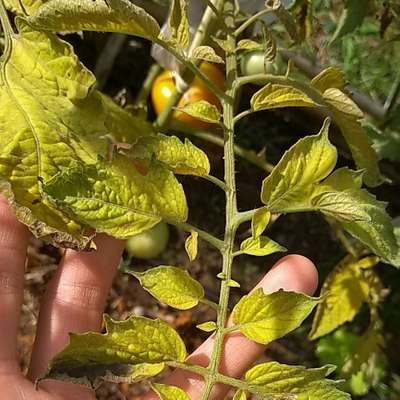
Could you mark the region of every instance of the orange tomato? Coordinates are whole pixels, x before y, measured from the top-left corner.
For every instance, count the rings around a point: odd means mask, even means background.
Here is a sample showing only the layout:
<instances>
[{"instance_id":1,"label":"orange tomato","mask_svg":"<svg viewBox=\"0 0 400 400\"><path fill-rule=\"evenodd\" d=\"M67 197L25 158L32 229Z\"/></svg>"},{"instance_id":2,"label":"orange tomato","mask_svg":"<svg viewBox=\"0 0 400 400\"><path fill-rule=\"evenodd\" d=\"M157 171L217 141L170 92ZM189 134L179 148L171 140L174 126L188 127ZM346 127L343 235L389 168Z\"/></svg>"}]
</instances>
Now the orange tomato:
<instances>
[{"instance_id":1,"label":"orange tomato","mask_svg":"<svg viewBox=\"0 0 400 400\"><path fill-rule=\"evenodd\" d=\"M151 93L152 103L156 113L159 114L165 109L176 87L172 71L166 70L157 77L153 84ZM214 105L220 110L222 109L219 99L209 90L201 79L196 76L192 83L179 102L177 107L182 108L188 104L204 100ZM208 62L202 62L200 69L213 83L221 89L224 89L225 81L224 75L218 67ZM178 120L199 128L206 128L211 125L181 112L174 112L174 118Z\"/></svg>"}]
</instances>

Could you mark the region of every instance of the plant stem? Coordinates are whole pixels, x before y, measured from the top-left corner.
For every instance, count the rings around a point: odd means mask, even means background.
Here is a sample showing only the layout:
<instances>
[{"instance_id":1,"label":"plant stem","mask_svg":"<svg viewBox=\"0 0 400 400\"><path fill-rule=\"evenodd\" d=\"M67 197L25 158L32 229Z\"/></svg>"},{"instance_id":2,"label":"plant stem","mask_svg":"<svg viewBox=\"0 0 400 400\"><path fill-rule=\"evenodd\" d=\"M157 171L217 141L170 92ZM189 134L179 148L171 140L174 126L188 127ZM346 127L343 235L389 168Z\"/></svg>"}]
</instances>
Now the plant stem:
<instances>
[{"instance_id":1,"label":"plant stem","mask_svg":"<svg viewBox=\"0 0 400 400\"><path fill-rule=\"evenodd\" d=\"M208 299L204 298L200 300L200 302L210 307L216 311L218 312L219 310L219 305L216 303Z\"/></svg>"},{"instance_id":2,"label":"plant stem","mask_svg":"<svg viewBox=\"0 0 400 400\"><path fill-rule=\"evenodd\" d=\"M147 75L142 87L137 97L135 102L135 106L139 108L148 106L147 105L147 99L151 90L153 84L155 80L161 71L163 69L158 64L154 63L150 68Z\"/></svg>"},{"instance_id":3,"label":"plant stem","mask_svg":"<svg viewBox=\"0 0 400 400\"><path fill-rule=\"evenodd\" d=\"M211 175L207 175L203 176L204 179L211 182L222 189L224 191L226 191L226 186L225 182L224 182L217 178Z\"/></svg>"},{"instance_id":4,"label":"plant stem","mask_svg":"<svg viewBox=\"0 0 400 400\"><path fill-rule=\"evenodd\" d=\"M224 240L225 244L222 251L223 263L222 274L225 276L221 283L219 306L220 307L217 319L217 330L215 336L215 340L210 362L208 368L210 372L206 379L204 388L201 399L205 400L209 399L211 392L216 381L215 378L219 371L219 367L222 355L223 345L225 334L225 327L227 320L229 301L231 273L233 260L234 243L237 226L236 222L237 208L235 169L234 134L234 100L236 92L235 85L235 81L237 77L237 62L235 52L228 52L226 57L227 92L229 100L223 101L223 117L225 128L224 160L225 182L227 187L226 194L226 223ZM234 23L234 5L233 1L227 1L225 11L227 12L226 23L228 29L233 27ZM228 43L228 47L234 49L236 45L235 37L229 33L227 37Z\"/></svg>"},{"instance_id":5,"label":"plant stem","mask_svg":"<svg viewBox=\"0 0 400 400\"><path fill-rule=\"evenodd\" d=\"M185 231L190 233L190 232L194 231L198 233L199 237L206 241L216 248L221 251L224 247L224 241L223 241L212 235L207 232L200 229L187 223L179 223L177 224L175 223L176 226L181 229ZM173 222L170 223L174 224Z\"/></svg>"},{"instance_id":6,"label":"plant stem","mask_svg":"<svg viewBox=\"0 0 400 400\"><path fill-rule=\"evenodd\" d=\"M269 9L263 9L245 21L243 24L238 27L234 33L235 36L237 37L242 33L249 27L258 20L265 15L273 12L273 10Z\"/></svg>"},{"instance_id":7,"label":"plant stem","mask_svg":"<svg viewBox=\"0 0 400 400\"><path fill-rule=\"evenodd\" d=\"M239 114L236 115L234 119L234 124L238 123L241 119L253 113L254 113L254 111L250 109L244 111Z\"/></svg>"}]
</instances>

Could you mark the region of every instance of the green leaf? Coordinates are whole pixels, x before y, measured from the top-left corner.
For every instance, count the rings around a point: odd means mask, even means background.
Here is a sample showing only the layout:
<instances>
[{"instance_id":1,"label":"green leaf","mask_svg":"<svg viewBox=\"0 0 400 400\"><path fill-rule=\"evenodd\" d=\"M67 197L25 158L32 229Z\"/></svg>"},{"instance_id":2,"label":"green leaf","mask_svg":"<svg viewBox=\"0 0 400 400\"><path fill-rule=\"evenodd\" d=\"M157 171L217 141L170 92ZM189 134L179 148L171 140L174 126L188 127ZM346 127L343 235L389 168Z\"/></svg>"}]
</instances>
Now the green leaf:
<instances>
[{"instance_id":1,"label":"green leaf","mask_svg":"<svg viewBox=\"0 0 400 400\"><path fill-rule=\"evenodd\" d=\"M192 278L186 270L170 266L161 266L147 270L144 273L132 272L132 275L139 279L142 286L161 302L178 309L185 310L195 307L204 296L204 290L201 284Z\"/></svg>"},{"instance_id":2,"label":"green leaf","mask_svg":"<svg viewBox=\"0 0 400 400\"><path fill-rule=\"evenodd\" d=\"M116 155L112 162L100 161L94 165L87 165L79 164L64 170L57 174L44 185L43 189L52 202L79 220L83 220L98 232L103 232L120 239L126 239L153 227L163 219L173 222L184 222L187 217L187 206L185 197L182 187L171 172L158 165L153 165L145 176L138 172L129 159L123 156Z\"/></svg>"},{"instance_id":3,"label":"green leaf","mask_svg":"<svg viewBox=\"0 0 400 400\"><path fill-rule=\"evenodd\" d=\"M186 138L183 144L177 137L158 134L141 138L136 143L129 151L128 156L141 160L145 160L150 161L154 159L160 162L176 174L203 176L208 175L210 171L210 164L207 156L202 150L195 146Z\"/></svg>"},{"instance_id":4,"label":"green leaf","mask_svg":"<svg viewBox=\"0 0 400 400\"><path fill-rule=\"evenodd\" d=\"M216 330L217 329L217 325L216 322L212 321L208 321L208 322L203 323L196 326L199 329L205 332L212 332Z\"/></svg>"},{"instance_id":5,"label":"green leaf","mask_svg":"<svg viewBox=\"0 0 400 400\"><path fill-rule=\"evenodd\" d=\"M251 225L252 229L252 234L253 238L257 238L262 235L268 225L270 221L271 215L267 207L263 207L256 210L253 216Z\"/></svg>"},{"instance_id":6,"label":"green leaf","mask_svg":"<svg viewBox=\"0 0 400 400\"><path fill-rule=\"evenodd\" d=\"M253 386L257 393L267 396L273 396L274 400L296 399L319 400L351 400L350 395L341 391L337 387L340 383L325 378L334 371L335 367L330 365L319 368L310 369L300 366L293 366L281 364L277 362L269 362L257 365L249 370L245 376L246 381L250 386L250 391Z\"/></svg>"},{"instance_id":7,"label":"green leaf","mask_svg":"<svg viewBox=\"0 0 400 400\"><path fill-rule=\"evenodd\" d=\"M278 252L285 252L286 249L266 236L261 236L257 237L251 237L245 240L241 243L240 250L245 254L257 256L266 256Z\"/></svg>"},{"instance_id":8,"label":"green leaf","mask_svg":"<svg viewBox=\"0 0 400 400\"><path fill-rule=\"evenodd\" d=\"M100 138L110 135L119 139L122 135L133 143L139 136L148 134L147 127L137 125L136 120L106 97L94 90L95 78L77 59L71 46L54 35L32 30L21 18L15 21L20 34L12 36L10 57L3 62L0 83L0 180L8 182L6 193L14 208L19 219L28 226L35 235L54 244L80 249L89 248L93 231L87 224L71 218L71 216L55 207L43 193L42 182L46 182L56 174L77 162L95 164L99 154L106 157L108 140Z\"/></svg>"},{"instance_id":9,"label":"green leaf","mask_svg":"<svg viewBox=\"0 0 400 400\"><path fill-rule=\"evenodd\" d=\"M341 16L336 29L329 43L330 46L335 42L340 39L347 34L352 32L361 25L363 21L367 14L369 7L369 0L346 0L344 9Z\"/></svg>"},{"instance_id":10,"label":"green leaf","mask_svg":"<svg viewBox=\"0 0 400 400\"><path fill-rule=\"evenodd\" d=\"M310 334L310 338L314 340L331 332L346 322L352 321L360 309L363 303L368 301L370 290L369 283L362 271L365 265L365 260L355 260L350 256L346 256L335 268L329 275L325 281L321 290L321 302L319 303ZM375 259L375 264L380 260Z\"/></svg>"},{"instance_id":11,"label":"green leaf","mask_svg":"<svg viewBox=\"0 0 400 400\"><path fill-rule=\"evenodd\" d=\"M191 55L192 58L196 60L202 60L207 61L213 63L217 63L224 64L225 62L220 56L216 54L215 50L212 47L208 46L199 46L194 49Z\"/></svg>"},{"instance_id":12,"label":"green leaf","mask_svg":"<svg viewBox=\"0 0 400 400\"><path fill-rule=\"evenodd\" d=\"M70 32L87 31L113 32L142 37L151 40L155 40L159 36L160 28L156 20L143 9L126 0L99 0L95 1L89 0L50 0L45 4L34 14L29 19L30 24L36 28L43 30L48 30L57 32L64 31Z\"/></svg>"},{"instance_id":13,"label":"green leaf","mask_svg":"<svg viewBox=\"0 0 400 400\"><path fill-rule=\"evenodd\" d=\"M161 400L190 400L189 396L181 389L177 387L163 384L155 383L153 383L152 386L153 390L156 392L160 399Z\"/></svg>"},{"instance_id":14,"label":"green leaf","mask_svg":"<svg viewBox=\"0 0 400 400\"><path fill-rule=\"evenodd\" d=\"M308 201L315 185L330 174L334 168L337 160L337 153L336 149L328 140L329 121L327 119L319 134L314 136L308 136L300 140L286 152L272 172L264 181L262 187L261 200L271 212L288 212L295 211L303 207L304 203Z\"/></svg>"},{"instance_id":15,"label":"green leaf","mask_svg":"<svg viewBox=\"0 0 400 400\"><path fill-rule=\"evenodd\" d=\"M191 231L191 232L188 238L186 239L185 244L185 249L190 261L194 261L196 259L198 252L198 233L195 231Z\"/></svg>"},{"instance_id":16,"label":"green leaf","mask_svg":"<svg viewBox=\"0 0 400 400\"><path fill-rule=\"evenodd\" d=\"M246 393L242 390L238 390L235 394L232 400L247 400L247 398Z\"/></svg>"},{"instance_id":17,"label":"green leaf","mask_svg":"<svg viewBox=\"0 0 400 400\"><path fill-rule=\"evenodd\" d=\"M327 89L334 88L341 90L345 90L344 89L347 83L345 77L344 73L338 68L334 67L328 67L322 71L316 76L312 79L311 84L314 88L318 90L319 92L324 93Z\"/></svg>"},{"instance_id":18,"label":"green leaf","mask_svg":"<svg viewBox=\"0 0 400 400\"><path fill-rule=\"evenodd\" d=\"M189 23L187 13L187 4L186 0L172 0L171 12L169 20L169 24L171 35L171 40L178 45L181 49L187 49L189 45L190 40Z\"/></svg>"},{"instance_id":19,"label":"green leaf","mask_svg":"<svg viewBox=\"0 0 400 400\"><path fill-rule=\"evenodd\" d=\"M216 106L204 100L199 101L186 104L183 108L178 108L177 110L207 123L218 124L221 119L221 114Z\"/></svg>"},{"instance_id":20,"label":"green leaf","mask_svg":"<svg viewBox=\"0 0 400 400\"><path fill-rule=\"evenodd\" d=\"M278 84L273 84L269 83L254 94L251 100L251 106L253 111L286 107L317 107L318 105L308 95L296 88Z\"/></svg>"},{"instance_id":21,"label":"green leaf","mask_svg":"<svg viewBox=\"0 0 400 400\"><path fill-rule=\"evenodd\" d=\"M232 318L234 323L241 332L250 339L259 343L267 344L285 335L300 326L320 300L303 294L291 292L286 292L282 290L266 295L261 288L260 288L242 298L236 305L233 310Z\"/></svg>"},{"instance_id":22,"label":"green leaf","mask_svg":"<svg viewBox=\"0 0 400 400\"><path fill-rule=\"evenodd\" d=\"M6 7L17 14L22 15L28 15L35 11L49 0L5 0L5 3Z\"/></svg>"},{"instance_id":23,"label":"green leaf","mask_svg":"<svg viewBox=\"0 0 400 400\"><path fill-rule=\"evenodd\" d=\"M113 321L110 317L105 316L106 333L102 334L98 333L70 334L70 344L51 361L46 378L57 378L67 377L76 378L86 378L91 382L101 377L110 378L114 381L135 381L153 376L161 372L168 361L176 361L183 362L187 355L185 345L175 330L163 321L134 316L122 322Z\"/></svg>"}]
</instances>

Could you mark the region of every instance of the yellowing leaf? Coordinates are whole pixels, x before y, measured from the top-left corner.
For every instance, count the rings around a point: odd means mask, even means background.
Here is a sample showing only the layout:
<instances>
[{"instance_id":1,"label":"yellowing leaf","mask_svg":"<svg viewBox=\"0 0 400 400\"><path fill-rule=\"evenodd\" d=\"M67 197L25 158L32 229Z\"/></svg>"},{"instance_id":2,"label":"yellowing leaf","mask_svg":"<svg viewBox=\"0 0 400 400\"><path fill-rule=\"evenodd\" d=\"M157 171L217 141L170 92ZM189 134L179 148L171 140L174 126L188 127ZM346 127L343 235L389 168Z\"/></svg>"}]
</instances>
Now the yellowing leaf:
<instances>
[{"instance_id":1,"label":"yellowing leaf","mask_svg":"<svg viewBox=\"0 0 400 400\"><path fill-rule=\"evenodd\" d=\"M157 394L160 400L190 400L189 396L181 389L177 387L173 386L165 385L166 384L153 383L152 386L153 389Z\"/></svg>"},{"instance_id":2,"label":"yellowing leaf","mask_svg":"<svg viewBox=\"0 0 400 400\"><path fill-rule=\"evenodd\" d=\"M25 15L29 15L43 5L47 0L6 0L5 3L6 7L8 8L17 14Z\"/></svg>"},{"instance_id":3,"label":"yellowing leaf","mask_svg":"<svg viewBox=\"0 0 400 400\"><path fill-rule=\"evenodd\" d=\"M213 321L209 321L195 326L199 329L205 332L212 332L216 330L217 328L217 324Z\"/></svg>"},{"instance_id":4,"label":"yellowing leaf","mask_svg":"<svg viewBox=\"0 0 400 400\"><path fill-rule=\"evenodd\" d=\"M200 283L195 280L184 270L179 268L168 266L160 266L141 273L131 273L138 278L142 286L161 302L178 309L184 310L192 308L197 305L200 300L204 297L204 290Z\"/></svg>"},{"instance_id":5,"label":"yellowing leaf","mask_svg":"<svg viewBox=\"0 0 400 400\"><path fill-rule=\"evenodd\" d=\"M198 60L202 60L207 61L213 63L218 63L223 64L225 63L223 59L218 55L217 55L215 51L212 47L208 46L199 46L194 49L191 55L192 58Z\"/></svg>"},{"instance_id":6,"label":"yellowing leaf","mask_svg":"<svg viewBox=\"0 0 400 400\"><path fill-rule=\"evenodd\" d=\"M132 376L136 380L156 375L164 369L165 361L176 361L183 362L187 354L184 343L175 330L163 321L134 316L127 320L120 322L114 321L109 317L105 315L106 334L97 333L71 334L69 345L51 361L47 377L55 378L60 377L81 378L86 377L91 381L99 377L108 377L113 376L115 381L129 381Z\"/></svg>"},{"instance_id":7,"label":"yellowing leaf","mask_svg":"<svg viewBox=\"0 0 400 400\"><path fill-rule=\"evenodd\" d=\"M128 0L99 0L95 1L89 0L50 0L29 18L29 22L36 28L44 30L73 32L84 31L116 32L141 37L152 40L156 39L160 32L160 28L156 20L143 9L135 5Z\"/></svg>"},{"instance_id":8,"label":"yellowing leaf","mask_svg":"<svg viewBox=\"0 0 400 400\"><path fill-rule=\"evenodd\" d=\"M286 251L286 249L266 236L261 236L257 237L251 237L245 240L241 243L240 250L245 254L257 256L264 256L272 254L278 252L282 252Z\"/></svg>"},{"instance_id":9,"label":"yellowing leaf","mask_svg":"<svg viewBox=\"0 0 400 400\"><path fill-rule=\"evenodd\" d=\"M242 298L233 309L232 319L237 328L248 338L259 343L266 344L283 336L297 328L307 317L320 300L299 293L280 291L266 295L260 288Z\"/></svg>"},{"instance_id":10,"label":"yellowing leaf","mask_svg":"<svg viewBox=\"0 0 400 400\"><path fill-rule=\"evenodd\" d=\"M106 156L107 142L98 138L110 134L119 137L122 129L132 142L148 132L136 130L137 125L131 116L98 92L93 89L95 78L77 59L70 45L60 40L54 35L34 31L21 19L16 19L19 34L12 37L9 57L3 62L0 83L0 180L8 182L7 196L13 204L19 219L27 225L35 235L58 245L82 249L89 246L93 231L84 222L71 219L70 215L56 208L43 194L42 184L65 168L78 161L94 165L99 154Z\"/></svg>"},{"instance_id":11,"label":"yellowing leaf","mask_svg":"<svg viewBox=\"0 0 400 400\"><path fill-rule=\"evenodd\" d=\"M359 119L363 118L363 113L355 103L345 94L340 90L335 88L331 88L323 91L323 97L328 104L334 109L337 109L340 113L341 118L346 118L344 117Z\"/></svg>"},{"instance_id":12,"label":"yellowing leaf","mask_svg":"<svg viewBox=\"0 0 400 400\"><path fill-rule=\"evenodd\" d=\"M160 166L153 165L146 176L141 175L127 157L115 155L112 163L100 160L96 165L87 165L79 164L63 171L47 182L43 189L51 201L79 220L83 220L98 232L103 232L121 239L125 239L151 228L163 219L173 222L181 222L187 219L187 206L185 197L182 187L171 172Z\"/></svg>"},{"instance_id":13,"label":"yellowing leaf","mask_svg":"<svg viewBox=\"0 0 400 400\"><path fill-rule=\"evenodd\" d=\"M256 393L278 400L294 399L315 400L350 400L352 396L339 390L337 386L341 383L325 378L335 370L335 367L330 365L319 368L310 369L300 366L295 366L280 364L277 362L268 362L257 365L249 370L245 376L245 380Z\"/></svg>"},{"instance_id":14,"label":"yellowing leaf","mask_svg":"<svg viewBox=\"0 0 400 400\"><path fill-rule=\"evenodd\" d=\"M172 0L171 12L169 20L169 24L171 35L171 40L181 48L186 50L189 45L190 40L189 23L187 13L187 4L186 0Z\"/></svg>"},{"instance_id":15,"label":"yellowing leaf","mask_svg":"<svg viewBox=\"0 0 400 400\"><path fill-rule=\"evenodd\" d=\"M262 44L249 39L243 39L239 41L237 45L237 49L238 51L243 50L249 50L262 49Z\"/></svg>"},{"instance_id":16,"label":"yellowing leaf","mask_svg":"<svg viewBox=\"0 0 400 400\"><path fill-rule=\"evenodd\" d=\"M339 68L333 67L328 67L322 71L316 76L312 79L311 84L313 87L322 93L324 93L327 89L334 88L341 90L345 88L346 84L346 80L343 72Z\"/></svg>"},{"instance_id":17,"label":"yellowing leaf","mask_svg":"<svg viewBox=\"0 0 400 400\"><path fill-rule=\"evenodd\" d=\"M168 136L161 134L153 136L149 136L139 139L129 152L128 155L134 158L148 160L155 159L163 164L177 174L186 174L198 176L204 176L210 173L210 164L207 156L202 150L195 146L186 138L184 144L176 136Z\"/></svg>"},{"instance_id":18,"label":"yellowing leaf","mask_svg":"<svg viewBox=\"0 0 400 400\"><path fill-rule=\"evenodd\" d=\"M271 212L287 212L299 210L308 199L315 185L332 172L337 160L337 152L335 148L329 141L328 136L329 124L326 120L319 134L315 136L309 136L300 140L286 152L272 172L263 182L261 197L262 201Z\"/></svg>"},{"instance_id":19,"label":"yellowing leaf","mask_svg":"<svg viewBox=\"0 0 400 400\"><path fill-rule=\"evenodd\" d=\"M194 261L196 259L198 251L198 233L195 231L191 231L190 236L186 239L185 244L185 249L190 261Z\"/></svg>"},{"instance_id":20,"label":"yellowing leaf","mask_svg":"<svg viewBox=\"0 0 400 400\"><path fill-rule=\"evenodd\" d=\"M233 398L233 400L247 400L247 397L245 392L241 390L238 390L235 394Z\"/></svg>"},{"instance_id":21,"label":"yellowing leaf","mask_svg":"<svg viewBox=\"0 0 400 400\"><path fill-rule=\"evenodd\" d=\"M271 213L269 212L268 208L264 207L257 209L253 216L252 221L252 234L253 238L256 238L262 235L269 223L271 217Z\"/></svg>"},{"instance_id":22,"label":"yellowing leaf","mask_svg":"<svg viewBox=\"0 0 400 400\"><path fill-rule=\"evenodd\" d=\"M252 109L255 111L286 107L317 107L318 105L307 95L303 92L295 88L278 84L273 84L269 83L252 96L251 103Z\"/></svg>"},{"instance_id":23,"label":"yellowing leaf","mask_svg":"<svg viewBox=\"0 0 400 400\"><path fill-rule=\"evenodd\" d=\"M201 100L197 102L189 103L182 108L178 108L177 110L205 122L215 124L219 123L221 119L221 114L216 106L204 100Z\"/></svg>"},{"instance_id":24,"label":"yellowing leaf","mask_svg":"<svg viewBox=\"0 0 400 400\"><path fill-rule=\"evenodd\" d=\"M321 291L321 300L314 318L313 325L310 336L313 340L329 333L346 322L351 321L358 312L362 304L368 300L369 292L369 284L362 272L364 260L359 261L355 260L349 255L338 264L325 281Z\"/></svg>"}]
</instances>

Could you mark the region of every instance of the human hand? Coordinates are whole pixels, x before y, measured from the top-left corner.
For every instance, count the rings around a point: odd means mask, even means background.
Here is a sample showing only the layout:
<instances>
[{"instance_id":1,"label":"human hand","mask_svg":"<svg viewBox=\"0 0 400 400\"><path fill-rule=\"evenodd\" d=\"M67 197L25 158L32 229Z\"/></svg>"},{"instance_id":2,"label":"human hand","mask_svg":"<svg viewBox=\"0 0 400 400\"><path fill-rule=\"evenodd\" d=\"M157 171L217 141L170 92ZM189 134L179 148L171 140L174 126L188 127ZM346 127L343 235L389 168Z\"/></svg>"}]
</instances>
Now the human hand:
<instances>
[{"instance_id":1,"label":"human hand","mask_svg":"<svg viewBox=\"0 0 400 400\"><path fill-rule=\"evenodd\" d=\"M23 299L23 289L25 262L29 235L27 228L16 220L10 207L4 198L0 197L0 355L0 377L1 397L8 400L92 400L96 398L93 392L83 387L64 382L42 381L37 390L32 382L45 373L49 360L67 345L69 332L80 332L101 330L102 316L108 294L122 254L124 243L100 234L96 239L98 250L90 253L78 253L69 249L65 254L55 275L50 282L42 301L35 342L28 377L24 377L19 368L17 353L17 339L20 312ZM282 289L300 292L312 295L317 288L317 272L313 263L306 258L296 255L290 255L281 259L265 276L257 286L263 288L266 293ZM240 377L265 349L262 345L250 341L238 333L230 333L226 338L220 372L233 377ZM200 377L186 371L179 370L172 373L164 382L183 388L193 400L200 399L203 381ZM192 363L207 366L212 349L213 337L211 336L187 359ZM217 386L213 392L213 399L222 399L226 393L227 387ZM150 392L142 400L157 400L156 396Z\"/></svg>"}]
</instances>

